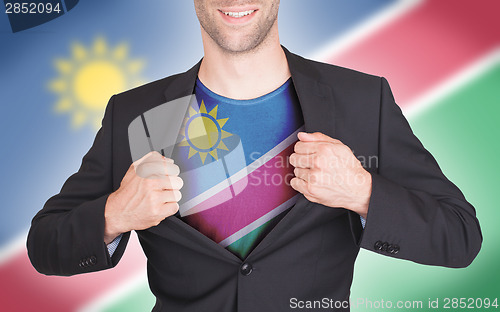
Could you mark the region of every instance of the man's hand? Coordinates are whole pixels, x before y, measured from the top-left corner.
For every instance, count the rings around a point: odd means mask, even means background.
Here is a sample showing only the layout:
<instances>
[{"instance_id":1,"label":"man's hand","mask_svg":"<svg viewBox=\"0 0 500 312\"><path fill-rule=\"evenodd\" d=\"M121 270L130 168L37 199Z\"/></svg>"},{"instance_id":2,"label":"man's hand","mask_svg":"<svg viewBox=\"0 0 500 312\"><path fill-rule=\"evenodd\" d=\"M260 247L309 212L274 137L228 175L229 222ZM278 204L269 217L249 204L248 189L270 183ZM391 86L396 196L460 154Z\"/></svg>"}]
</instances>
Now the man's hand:
<instances>
[{"instance_id":1,"label":"man's hand","mask_svg":"<svg viewBox=\"0 0 500 312\"><path fill-rule=\"evenodd\" d=\"M157 225L167 217L176 213L179 208L178 202L181 198L181 194L179 190L183 184L182 178L178 177L179 171L179 167L170 159L164 157L157 152L151 152L132 164L122 180L119 189L112 193L108 198L105 208L105 225L104 240L107 245L120 234L133 230L143 230Z\"/></svg>"},{"instance_id":2,"label":"man's hand","mask_svg":"<svg viewBox=\"0 0 500 312\"><path fill-rule=\"evenodd\" d=\"M318 132L312 133L299 132L298 137L300 141L295 144L294 152L290 157L290 163L295 167L294 172L295 176L290 183L293 188L304 195L308 200L331 207L342 207L354 211L366 219L371 192L371 174L364 169L349 147L340 141Z\"/></svg>"}]
</instances>

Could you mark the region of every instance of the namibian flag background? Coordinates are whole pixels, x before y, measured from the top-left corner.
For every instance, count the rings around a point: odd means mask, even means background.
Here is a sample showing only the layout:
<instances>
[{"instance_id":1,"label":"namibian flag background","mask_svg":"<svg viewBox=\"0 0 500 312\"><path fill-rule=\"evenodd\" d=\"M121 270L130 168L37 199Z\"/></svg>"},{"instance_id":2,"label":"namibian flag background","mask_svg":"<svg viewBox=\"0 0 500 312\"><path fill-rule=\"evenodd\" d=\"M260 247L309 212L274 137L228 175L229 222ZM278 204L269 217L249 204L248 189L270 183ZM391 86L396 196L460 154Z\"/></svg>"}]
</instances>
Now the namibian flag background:
<instances>
[{"instance_id":1,"label":"namibian flag background","mask_svg":"<svg viewBox=\"0 0 500 312\"><path fill-rule=\"evenodd\" d=\"M134 237L123 259L115 269L76 277L48 277L37 274L27 259L25 241L31 218L51 195L57 193L67 177L78 169L82 157L91 145L108 98L114 93L190 68L202 55L199 28L191 1L80 1L71 11L49 22L28 30L12 33L6 13L0 11L0 100L3 116L0 123L2 148L0 155L2 174L0 185L2 199L0 223L0 311L150 311L154 300L147 287L144 257ZM395 96L420 140L434 154L446 175L459 186L476 209L482 227L484 239L482 250L473 264L464 270L425 266L386 257L362 250L357 261L351 296L353 311L401 311L460 310L460 297L468 308L482 306L478 310L491 311L499 308L485 308L489 299L491 304L500 294L498 262L500 258L498 221L500 217L497 200L500 171L496 163L500 152L500 24L498 20L499 0L359 0L355 1L341 0L289 0L281 2L280 29L282 43L291 50L307 57L387 77ZM428 308L438 299L439 309Z\"/></svg>"}]
</instances>

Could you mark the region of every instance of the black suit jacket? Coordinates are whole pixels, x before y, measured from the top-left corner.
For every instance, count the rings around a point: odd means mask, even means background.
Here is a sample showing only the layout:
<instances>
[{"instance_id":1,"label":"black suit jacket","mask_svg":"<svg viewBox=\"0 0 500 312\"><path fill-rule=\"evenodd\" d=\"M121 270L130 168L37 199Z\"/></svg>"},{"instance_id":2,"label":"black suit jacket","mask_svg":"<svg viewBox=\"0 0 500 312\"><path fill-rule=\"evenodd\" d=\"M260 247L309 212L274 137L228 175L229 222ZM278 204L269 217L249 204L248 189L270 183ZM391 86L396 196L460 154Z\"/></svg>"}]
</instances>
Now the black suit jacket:
<instances>
[{"instance_id":1,"label":"black suit jacket","mask_svg":"<svg viewBox=\"0 0 500 312\"><path fill-rule=\"evenodd\" d=\"M460 190L444 176L435 160L414 135L395 102L386 79L304 59L284 49L303 113L306 132L318 131L340 140L351 148L358 159L365 160L366 168L372 175L372 192L365 230L361 226L359 216L342 208L332 208L310 202L302 196L291 210L243 261L175 216L168 217L157 226L137 233L148 260L148 272L150 287L157 299L154 311L286 311L290 309L290 298L309 300L328 298L335 300L348 300L354 263L360 247L390 256L425 264L458 267L468 266L480 250L482 238L474 208L466 201ZM103 240L104 208L108 195L116 190L132 161L127 132L128 126L137 116L163 103L192 94L200 63L187 71L111 97L94 144L83 159L80 169L66 181L60 193L50 198L33 220L27 243L30 260L39 272L50 275L71 275L111 268L116 265L123 253L130 233L124 235L114 255L110 258Z\"/></svg>"}]
</instances>

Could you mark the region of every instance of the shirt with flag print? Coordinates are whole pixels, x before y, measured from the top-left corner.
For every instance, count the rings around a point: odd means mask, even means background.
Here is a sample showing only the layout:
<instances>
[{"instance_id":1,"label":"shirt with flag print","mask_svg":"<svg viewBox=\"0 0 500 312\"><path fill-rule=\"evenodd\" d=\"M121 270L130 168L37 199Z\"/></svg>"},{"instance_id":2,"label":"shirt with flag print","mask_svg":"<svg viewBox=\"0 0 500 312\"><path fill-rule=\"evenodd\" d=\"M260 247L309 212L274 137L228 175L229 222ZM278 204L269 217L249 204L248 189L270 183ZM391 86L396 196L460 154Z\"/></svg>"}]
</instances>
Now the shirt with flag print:
<instances>
[{"instance_id":1,"label":"shirt with flag print","mask_svg":"<svg viewBox=\"0 0 500 312\"><path fill-rule=\"evenodd\" d=\"M293 176L293 167L289 163L289 158L297 141L297 133L303 130L303 118L297 96L291 78L277 89L263 96L249 100L235 100L218 95L211 91L197 79L195 93L184 121L172 157L180 169L180 176L184 181L179 211L182 219L200 232L244 260L252 250L272 229L296 202L298 194L290 185L290 181Z\"/></svg>"}]
</instances>

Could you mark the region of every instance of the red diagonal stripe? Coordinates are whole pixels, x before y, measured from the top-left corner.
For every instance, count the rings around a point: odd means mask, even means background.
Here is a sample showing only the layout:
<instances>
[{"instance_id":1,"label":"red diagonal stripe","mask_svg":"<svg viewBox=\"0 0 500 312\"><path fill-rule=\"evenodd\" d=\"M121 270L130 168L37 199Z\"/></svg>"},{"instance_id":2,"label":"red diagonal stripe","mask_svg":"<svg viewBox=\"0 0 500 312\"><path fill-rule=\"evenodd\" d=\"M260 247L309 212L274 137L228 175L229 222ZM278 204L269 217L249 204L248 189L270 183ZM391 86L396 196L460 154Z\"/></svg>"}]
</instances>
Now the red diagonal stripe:
<instances>
[{"instance_id":1,"label":"red diagonal stripe","mask_svg":"<svg viewBox=\"0 0 500 312\"><path fill-rule=\"evenodd\" d=\"M356 44L340 54L327 60L330 63L352 68L366 72L387 77L390 83L397 101L401 106L405 106L416 97L491 51L500 44L500 1L496 0L429 0L378 31L365 40Z\"/></svg>"},{"instance_id":2,"label":"red diagonal stripe","mask_svg":"<svg viewBox=\"0 0 500 312\"><path fill-rule=\"evenodd\" d=\"M237 189L242 189L233 197L229 187L219 192L197 206L193 208L195 210L202 209L206 206L208 209L186 216L185 221L192 226L213 240L218 243L235 233L285 202L298 193L288 184L293 176L293 168L288 161L288 157L292 152L296 142L294 142L270 160L248 175L246 179L242 179L231 186ZM225 199L224 203L219 200L221 197Z\"/></svg>"},{"instance_id":3,"label":"red diagonal stripe","mask_svg":"<svg viewBox=\"0 0 500 312\"><path fill-rule=\"evenodd\" d=\"M128 279L134 272L145 271L145 258L136 239L131 239L126 252L119 264L114 269L70 277L63 277L45 276L37 273L31 265L25 251L10 259L0 267L0 277L1 311L72 312L94 299Z\"/></svg>"}]
</instances>

